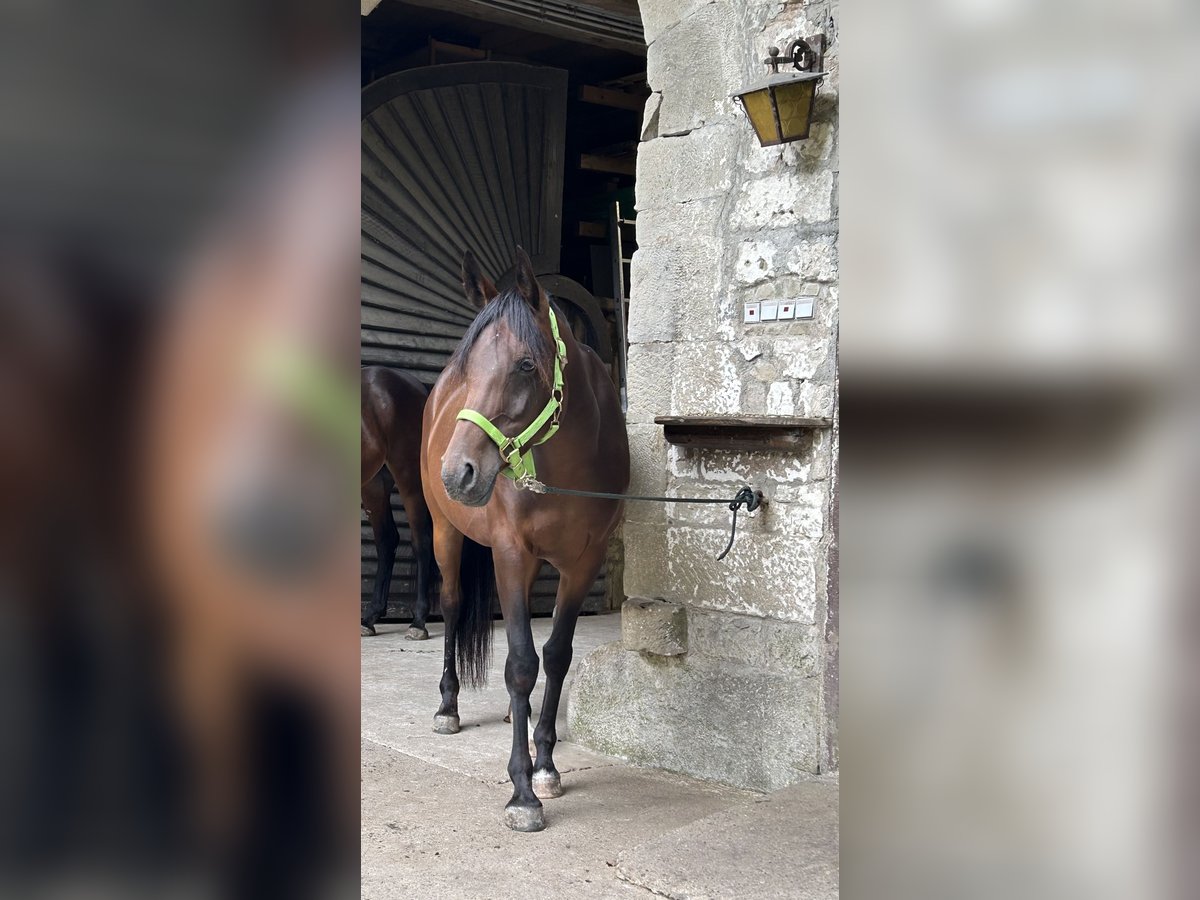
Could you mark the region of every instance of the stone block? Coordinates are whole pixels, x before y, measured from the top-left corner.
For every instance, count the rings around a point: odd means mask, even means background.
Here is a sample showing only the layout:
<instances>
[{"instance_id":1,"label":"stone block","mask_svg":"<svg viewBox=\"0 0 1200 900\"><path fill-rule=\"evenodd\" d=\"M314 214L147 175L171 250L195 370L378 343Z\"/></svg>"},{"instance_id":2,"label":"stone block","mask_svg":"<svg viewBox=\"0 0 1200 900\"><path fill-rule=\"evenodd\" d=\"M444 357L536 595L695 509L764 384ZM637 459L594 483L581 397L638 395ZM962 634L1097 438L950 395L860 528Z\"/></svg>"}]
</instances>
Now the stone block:
<instances>
[{"instance_id":1,"label":"stone block","mask_svg":"<svg viewBox=\"0 0 1200 900\"><path fill-rule=\"evenodd\" d=\"M673 27L700 8L712 2L712 0L638 0L643 25L645 41L648 45L652 44L667 30Z\"/></svg>"},{"instance_id":2,"label":"stone block","mask_svg":"<svg viewBox=\"0 0 1200 900\"><path fill-rule=\"evenodd\" d=\"M807 624L814 624L819 593L818 566L822 551L819 541L797 536L781 542L777 534L767 533L763 518L747 521L740 514L738 532L733 548L723 561L715 559L727 543L727 531L671 523L667 533L667 571L665 579L659 579L671 587L656 593L702 607Z\"/></svg>"},{"instance_id":3,"label":"stone block","mask_svg":"<svg viewBox=\"0 0 1200 900\"><path fill-rule=\"evenodd\" d=\"M735 166L736 151L740 134L733 124L722 124L695 130L685 136L661 137L642 143L638 149L637 200L639 209L648 209L722 196L730 190ZM642 224L639 220L639 238Z\"/></svg>"},{"instance_id":4,"label":"stone block","mask_svg":"<svg viewBox=\"0 0 1200 900\"><path fill-rule=\"evenodd\" d=\"M767 176L745 183L741 191L731 217L731 224L736 229L746 231L792 227L796 225L829 222L833 217L833 198L834 176L832 170L825 169L803 177L793 171Z\"/></svg>"},{"instance_id":5,"label":"stone block","mask_svg":"<svg viewBox=\"0 0 1200 900\"><path fill-rule=\"evenodd\" d=\"M667 657L627 652L619 642L602 646L581 661L569 694L567 716L572 739L596 750L647 765L760 791L770 791L793 784L816 772L819 763L820 679L793 673L755 668L725 660L685 656Z\"/></svg>"},{"instance_id":6,"label":"stone block","mask_svg":"<svg viewBox=\"0 0 1200 900\"><path fill-rule=\"evenodd\" d=\"M626 650L668 657L686 654L688 646L687 610L680 604L642 597L629 597L622 606L622 643Z\"/></svg>"},{"instance_id":7,"label":"stone block","mask_svg":"<svg viewBox=\"0 0 1200 900\"><path fill-rule=\"evenodd\" d=\"M647 77L652 90L663 91L663 100L659 114L659 135L681 134L716 121L732 118L734 111L732 95L744 85L746 42L738 37L743 33L744 24L740 19L739 4L720 2L701 6L686 18L656 36L647 53Z\"/></svg>"},{"instance_id":8,"label":"stone block","mask_svg":"<svg viewBox=\"0 0 1200 900\"><path fill-rule=\"evenodd\" d=\"M735 414L741 411L741 396L742 374L738 363L740 354L735 357L735 348L726 342L703 341L690 341L676 343L675 366L675 378L672 388L672 412L679 415L714 415Z\"/></svg>"},{"instance_id":9,"label":"stone block","mask_svg":"<svg viewBox=\"0 0 1200 900\"><path fill-rule=\"evenodd\" d=\"M631 478L629 493L636 494L662 496L666 492L668 467L667 446L660 426L645 424L632 424L627 426L631 463Z\"/></svg>"},{"instance_id":10,"label":"stone block","mask_svg":"<svg viewBox=\"0 0 1200 900\"><path fill-rule=\"evenodd\" d=\"M624 591L627 596L661 596L669 587L666 576L667 571L666 548L666 525L661 506L654 504L630 504L627 508L627 517L623 526L623 536L625 552L624 575ZM658 516L658 521L635 520L628 517L637 512Z\"/></svg>"},{"instance_id":11,"label":"stone block","mask_svg":"<svg viewBox=\"0 0 1200 900\"><path fill-rule=\"evenodd\" d=\"M760 669L812 676L818 674L822 641L820 626L788 622L691 607L688 611L688 650L693 656L725 660Z\"/></svg>"},{"instance_id":12,"label":"stone block","mask_svg":"<svg viewBox=\"0 0 1200 900\"><path fill-rule=\"evenodd\" d=\"M673 345L664 343L630 344L627 365L627 422L631 425L643 424L652 425L656 416L667 414L671 407L673 379L672 375Z\"/></svg>"}]
</instances>

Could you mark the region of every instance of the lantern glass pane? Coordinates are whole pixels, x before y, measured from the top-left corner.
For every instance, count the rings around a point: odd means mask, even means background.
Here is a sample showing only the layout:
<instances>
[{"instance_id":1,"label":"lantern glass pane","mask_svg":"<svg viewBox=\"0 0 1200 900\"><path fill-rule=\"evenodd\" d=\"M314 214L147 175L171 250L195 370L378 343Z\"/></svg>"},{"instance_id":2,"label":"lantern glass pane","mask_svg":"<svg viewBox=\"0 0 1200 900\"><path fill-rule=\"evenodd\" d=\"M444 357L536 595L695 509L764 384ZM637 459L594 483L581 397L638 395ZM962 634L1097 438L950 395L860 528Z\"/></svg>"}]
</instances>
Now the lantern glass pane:
<instances>
[{"instance_id":1,"label":"lantern glass pane","mask_svg":"<svg viewBox=\"0 0 1200 900\"><path fill-rule=\"evenodd\" d=\"M783 132L782 137L784 141L794 140L807 137L812 111L812 106L816 85L816 81L805 81L792 84L780 85L774 89L778 106L780 124Z\"/></svg>"},{"instance_id":2,"label":"lantern glass pane","mask_svg":"<svg viewBox=\"0 0 1200 900\"><path fill-rule=\"evenodd\" d=\"M761 144L773 144L781 141L776 129L774 113L772 109L768 89L762 89L742 95L742 100L747 114L758 135Z\"/></svg>"}]
</instances>

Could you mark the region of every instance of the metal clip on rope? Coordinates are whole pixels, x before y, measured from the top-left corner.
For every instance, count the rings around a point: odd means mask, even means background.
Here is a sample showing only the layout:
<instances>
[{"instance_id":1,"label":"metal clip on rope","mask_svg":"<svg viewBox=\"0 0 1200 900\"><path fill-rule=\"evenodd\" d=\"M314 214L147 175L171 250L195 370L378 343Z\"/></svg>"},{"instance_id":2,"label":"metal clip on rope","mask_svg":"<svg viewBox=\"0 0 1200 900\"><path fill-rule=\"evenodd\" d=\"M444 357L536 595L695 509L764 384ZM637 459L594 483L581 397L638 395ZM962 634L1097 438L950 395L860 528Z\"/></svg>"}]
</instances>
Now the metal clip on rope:
<instances>
[{"instance_id":1,"label":"metal clip on rope","mask_svg":"<svg viewBox=\"0 0 1200 900\"><path fill-rule=\"evenodd\" d=\"M748 486L744 486L729 504L732 515L731 531L728 543L723 551L716 557L717 561L723 560L733 546L736 533L737 513L740 506L745 505L748 512L752 512L760 507L763 501L762 492L753 490Z\"/></svg>"}]
</instances>

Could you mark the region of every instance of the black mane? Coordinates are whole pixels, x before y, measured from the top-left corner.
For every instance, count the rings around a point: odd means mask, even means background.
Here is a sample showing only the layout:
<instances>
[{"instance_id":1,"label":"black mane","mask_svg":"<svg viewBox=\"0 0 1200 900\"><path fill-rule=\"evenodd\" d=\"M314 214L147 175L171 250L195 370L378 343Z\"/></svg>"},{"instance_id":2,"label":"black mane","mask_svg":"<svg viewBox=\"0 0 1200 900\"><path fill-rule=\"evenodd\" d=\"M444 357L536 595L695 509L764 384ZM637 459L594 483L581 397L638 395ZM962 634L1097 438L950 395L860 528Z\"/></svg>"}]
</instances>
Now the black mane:
<instances>
[{"instance_id":1,"label":"black mane","mask_svg":"<svg viewBox=\"0 0 1200 900\"><path fill-rule=\"evenodd\" d=\"M543 381L549 384L554 356L554 350L551 339L542 328L534 311L525 300L514 289L502 293L487 303L472 322L447 364L447 368L457 375L465 375L466 364L472 348L486 329L494 323L502 321L518 341L525 346L534 362ZM565 321L561 312L555 309L560 328L565 327Z\"/></svg>"}]
</instances>

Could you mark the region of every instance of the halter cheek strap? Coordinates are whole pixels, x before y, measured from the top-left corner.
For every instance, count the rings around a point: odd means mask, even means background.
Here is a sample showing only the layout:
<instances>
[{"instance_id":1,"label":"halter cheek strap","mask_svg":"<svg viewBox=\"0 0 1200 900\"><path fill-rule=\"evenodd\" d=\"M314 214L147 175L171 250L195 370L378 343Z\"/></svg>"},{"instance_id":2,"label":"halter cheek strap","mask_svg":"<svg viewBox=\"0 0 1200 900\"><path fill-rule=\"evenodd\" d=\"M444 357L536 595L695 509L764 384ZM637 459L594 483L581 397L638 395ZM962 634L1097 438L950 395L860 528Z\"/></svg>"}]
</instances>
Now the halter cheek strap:
<instances>
[{"instance_id":1,"label":"halter cheek strap","mask_svg":"<svg viewBox=\"0 0 1200 900\"><path fill-rule=\"evenodd\" d=\"M558 430L563 398L563 368L567 364L566 347L560 336L554 309L549 309L549 320L556 348L553 376L553 384L550 399L534 420L519 435L508 438L487 418L475 410L464 408L457 414L456 419L468 421L480 427L497 446L501 457L508 465L500 473L506 477L516 480L526 477L537 477L531 448L549 440ZM548 424L547 432L535 441L534 437Z\"/></svg>"}]
</instances>

